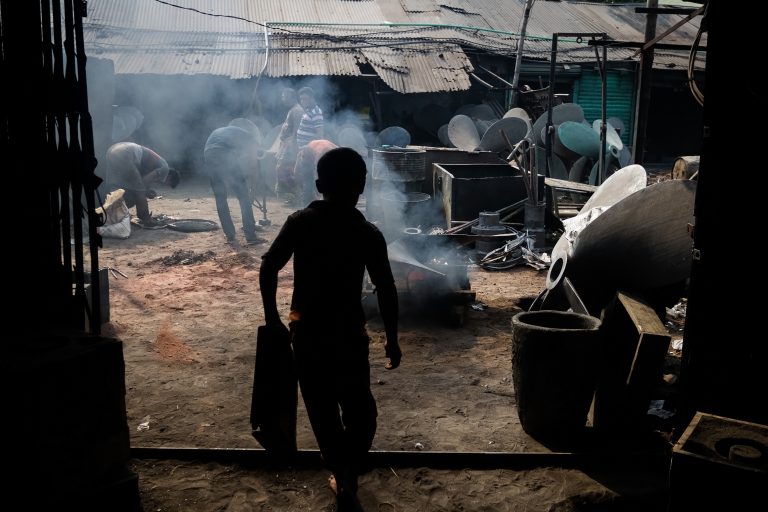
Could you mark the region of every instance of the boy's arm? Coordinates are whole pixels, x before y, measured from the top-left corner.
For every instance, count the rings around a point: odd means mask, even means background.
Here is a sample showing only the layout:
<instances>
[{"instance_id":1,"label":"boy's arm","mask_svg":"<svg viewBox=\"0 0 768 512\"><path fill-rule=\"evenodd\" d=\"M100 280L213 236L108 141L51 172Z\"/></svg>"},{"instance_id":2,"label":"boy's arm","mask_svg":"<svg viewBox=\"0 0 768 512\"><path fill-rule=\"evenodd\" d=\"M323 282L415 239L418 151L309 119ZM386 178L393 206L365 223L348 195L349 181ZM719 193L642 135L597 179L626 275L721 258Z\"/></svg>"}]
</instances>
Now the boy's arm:
<instances>
[{"instance_id":1,"label":"boy's arm","mask_svg":"<svg viewBox=\"0 0 768 512\"><path fill-rule=\"evenodd\" d=\"M379 309L385 329L386 340L385 347L386 356L390 359L386 366L387 370L399 367L402 355L398 339L398 324L399 310L398 295L387 252L386 242L382 234L378 232L373 256L367 268L372 282L375 287Z\"/></svg>"},{"instance_id":2,"label":"boy's arm","mask_svg":"<svg viewBox=\"0 0 768 512\"><path fill-rule=\"evenodd\" d=\"M278 273L280 269L275 265L271 263L269 259L263 259L259 274L259 283L265 318L265 322L267 326L277 326L282 324L277 307L276 297L278 280Z\"/></svg>"},{"instance_id":3,"label":"boy's arm","mask_svg":"<svg viewBox=\"0 0 768 512\"><path fill-rule=\"evenodd\" d=\"M267 252L263 255L259 273L259 283L265 318L265 324L270 327L286 329L278 311L276 298L278 283L278 273L288 262L293 252L290 235L292 222L289 217Z\"/></svg>"},{"instance_id":4,"label":"boy's arm","mask_svg":"<svg viewBox=\"0 0 768 512\"><path fill-rule=\"evenodd\" d=\"M385 348L385 354L390 360L386 367L388 369L394 369L398 367L402 357L402 353L399 345L398 336L398 322L399 308L397 292L394 281L382 283L376 286L376 293L378 300L378 304L385 330L386 339Z\"/></svg>"}]
</instances>

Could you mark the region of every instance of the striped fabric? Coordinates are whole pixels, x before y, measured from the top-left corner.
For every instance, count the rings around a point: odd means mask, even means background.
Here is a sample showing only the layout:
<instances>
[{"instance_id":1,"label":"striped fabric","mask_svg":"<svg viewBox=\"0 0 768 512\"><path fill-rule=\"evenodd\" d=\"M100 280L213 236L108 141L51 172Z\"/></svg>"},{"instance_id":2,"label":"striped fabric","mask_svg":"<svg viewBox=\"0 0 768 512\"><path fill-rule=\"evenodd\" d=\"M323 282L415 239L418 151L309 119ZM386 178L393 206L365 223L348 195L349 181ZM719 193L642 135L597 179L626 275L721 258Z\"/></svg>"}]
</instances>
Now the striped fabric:
<instances>
[{"instance_id":1,"label":"striped fabric","mask_svg":"<svg viewBox=\"0 0 768 512\"><path fill-rule=\"evenodd\" d=\"M321 138L321 131L324 125L324 120L322 112L319 106L316 105L308 110L306 110L300 121L296 136L298 146L301 148L305 146L313 140Z\"/></svg>"}]
</instances>

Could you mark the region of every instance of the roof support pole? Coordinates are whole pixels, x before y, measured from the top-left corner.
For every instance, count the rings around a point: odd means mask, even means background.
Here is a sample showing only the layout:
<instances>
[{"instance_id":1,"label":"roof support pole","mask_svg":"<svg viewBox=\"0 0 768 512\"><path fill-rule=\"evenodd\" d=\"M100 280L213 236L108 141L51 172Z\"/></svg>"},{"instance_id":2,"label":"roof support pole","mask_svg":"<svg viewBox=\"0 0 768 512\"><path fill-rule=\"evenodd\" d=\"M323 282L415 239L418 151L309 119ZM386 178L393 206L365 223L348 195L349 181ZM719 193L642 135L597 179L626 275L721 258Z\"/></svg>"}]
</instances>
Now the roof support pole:
<instances>
[{"instance_id":1,"label":"roof support pole","mask_svg":"<svg viewBox=\"0 0 768 512\"><path fill-rule=\"evenodd\" d=\"M645 164L645 149L646 133L651 94L651 80L654 55L654 47L647 44L655 38L656 30L657 15L655 11L649 11L646 18L645 37L645 45L642 51L640 61L639 83L637 94L634 132L633 155L633 161L638 164ZM647 8L652 9L658 8L658 0L647 0Z\"/></svg>"},{"instance_id":2,"label":"roof support pole","mask_svg":"<svg viewBox=\"0 0 768 512\"><path fill-rule=\"evenodd\" d=\"M511 86L511 98L507 110L517 107L519 100L519 91L518 87L522 64L522 58L524 43L528 20L535 0L526 0L525 8L517 44L515 64Z\"/></svg>"}]
</instances>

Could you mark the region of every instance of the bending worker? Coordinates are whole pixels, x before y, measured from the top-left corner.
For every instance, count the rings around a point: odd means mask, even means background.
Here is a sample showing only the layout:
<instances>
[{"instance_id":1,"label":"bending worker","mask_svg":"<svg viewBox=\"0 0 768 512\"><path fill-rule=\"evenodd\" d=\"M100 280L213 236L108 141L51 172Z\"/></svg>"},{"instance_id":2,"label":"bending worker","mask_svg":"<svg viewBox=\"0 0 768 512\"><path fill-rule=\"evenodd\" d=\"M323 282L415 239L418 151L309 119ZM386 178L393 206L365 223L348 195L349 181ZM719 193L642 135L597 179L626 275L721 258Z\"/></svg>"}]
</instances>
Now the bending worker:
<instances>
[{"instance_id":1,"label":"bending worker","mask_svg":"<svg viewBox=\"0 0 768 512\"><path fill-rule=\"evenodd\" d=\"M169 185L173 189L180 182L180 174L174 169L170 168L166 160L150 148L131 142L119 142L109 147L106 154L107 172L106 181L108 190L113 191L120 188L125 190L124 199L128 208L136 206L136 214L143 226L152 226L157 224L153 219L149 208L147 198L154 198L157 194L149 187L154 183Z\"/></svg>"},{"instance_id":2,"label":"bending worker","mask_svg":"<svg viewBox=\"0 0 768 512\"><path fill-rule=\"evenodd\" d=\"M237 198L240 208L244 234L247 243L252 244L264 242L256 234L258 228L253 214L249 183L249 177L256 163L256 154L260 140L260 134L257 126L247 119L238 118L231 121L228 126L215 129L209 136L204 146L204 163L214 195L219 219L228 242L236 241L236 233L228 203L228 193L232 192Z\"/></svg>"}]
</instances>

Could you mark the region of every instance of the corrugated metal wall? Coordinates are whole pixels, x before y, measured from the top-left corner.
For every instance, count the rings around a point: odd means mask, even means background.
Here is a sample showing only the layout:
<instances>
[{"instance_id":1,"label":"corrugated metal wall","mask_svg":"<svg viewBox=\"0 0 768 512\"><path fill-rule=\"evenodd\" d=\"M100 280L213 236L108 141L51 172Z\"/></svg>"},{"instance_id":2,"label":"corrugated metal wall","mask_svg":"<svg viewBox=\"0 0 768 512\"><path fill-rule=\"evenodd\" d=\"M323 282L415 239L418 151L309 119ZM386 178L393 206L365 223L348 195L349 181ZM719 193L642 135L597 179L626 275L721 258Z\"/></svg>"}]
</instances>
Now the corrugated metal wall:
<instances>
[{"instance_id":1,"label":"corrugated metal wall","mask_svg":"<svg viewBox=\"0 0 768 512\"><path fill-rule=\"evenodd\" d=\"M627 71L609 70L607 77L607 87L606 118L616 117L622 120L625 129L621 132L621 140L628 146L632 140L635 105L635 73ZM581 77L574 83L573 101L583 108L586 120L591 123L602 116L601 107L601 80L600 75L596 70L588 69L582 69Z\"/></svg>"}]
</instances>

